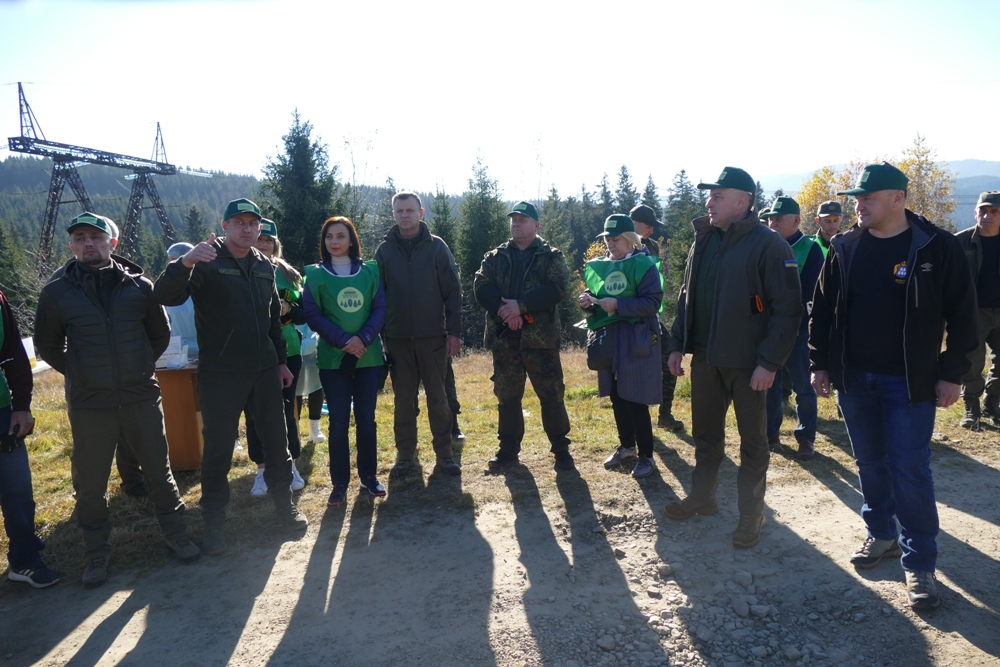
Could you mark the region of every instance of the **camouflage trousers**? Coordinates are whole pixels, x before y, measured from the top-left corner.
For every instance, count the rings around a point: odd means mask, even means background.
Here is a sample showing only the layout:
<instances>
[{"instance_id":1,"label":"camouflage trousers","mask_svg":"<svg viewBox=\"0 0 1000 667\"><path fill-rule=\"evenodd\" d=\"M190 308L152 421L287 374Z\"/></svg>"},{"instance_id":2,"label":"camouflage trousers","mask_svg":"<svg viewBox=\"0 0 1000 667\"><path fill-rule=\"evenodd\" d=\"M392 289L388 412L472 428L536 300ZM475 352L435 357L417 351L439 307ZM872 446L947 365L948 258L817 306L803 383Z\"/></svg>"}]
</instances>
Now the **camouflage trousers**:
<instances>
[{"instance_id":1,"label":"camouflage trousers","mask_svg":"<svg viewBox=\"0 0 1000 667\"><path fill-rule=\"evenodd\" d=\"M510 339L505 348L493 350L494 373L491 379L494 383L494 392L498 400L498 435L500 450L505 453L515 455L520 451L525 429L522 402L526 378L530 379L532 387L540 401L542 425L551 445L550 452L568 451L570 441L567 436L570 429L569 419L564 402L565 387L559 349L521 349L519 339Z\"/></svg>"}]
</instances>

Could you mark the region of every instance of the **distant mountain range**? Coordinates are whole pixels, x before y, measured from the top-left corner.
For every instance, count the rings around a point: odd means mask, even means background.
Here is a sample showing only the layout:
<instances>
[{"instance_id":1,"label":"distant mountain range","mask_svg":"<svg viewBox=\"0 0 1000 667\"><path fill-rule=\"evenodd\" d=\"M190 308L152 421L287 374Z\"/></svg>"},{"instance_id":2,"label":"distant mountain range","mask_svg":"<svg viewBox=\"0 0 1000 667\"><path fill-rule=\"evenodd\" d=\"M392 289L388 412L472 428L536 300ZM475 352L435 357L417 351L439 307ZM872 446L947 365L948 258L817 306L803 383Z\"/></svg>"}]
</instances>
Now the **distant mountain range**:
<instances>
[{"instance_id":1,"label":"distant mountain range","mask_svg":"<svg viewBox=\"0 0 1000 667\"><path fill-rule=\"evenodd\" d=\"M968 159L946 162L947 166L956 175L954 196L959 202L952 219L957 229L964 229L974 224L974 208L980 192L991 190L1000 190L1000 161ZM784 174L763 177L759 180L765 191L772 192L780 188L786 193L794 195L804 181L815 172ZM847 165L832 165L833 169L840 170Z\"/></svg>"}]
</instances>

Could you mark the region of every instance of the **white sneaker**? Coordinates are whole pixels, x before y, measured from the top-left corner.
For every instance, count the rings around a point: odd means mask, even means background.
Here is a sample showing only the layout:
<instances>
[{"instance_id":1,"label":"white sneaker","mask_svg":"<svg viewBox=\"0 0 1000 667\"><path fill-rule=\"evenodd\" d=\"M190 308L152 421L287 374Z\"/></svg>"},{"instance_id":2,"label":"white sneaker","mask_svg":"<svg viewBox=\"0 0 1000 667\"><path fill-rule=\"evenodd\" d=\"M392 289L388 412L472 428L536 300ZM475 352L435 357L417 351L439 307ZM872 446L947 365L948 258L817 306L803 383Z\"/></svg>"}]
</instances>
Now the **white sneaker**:
<instances>
[{"instance_id":1,"label":"white sneaker","mask_svg":"<svg viewBox=\"0 0 1000 667\"><path fill-rule=\"evenodd\" d=\"M316 443L321 443L326 441L326 438L320 428L320 420L309 420L310 426L309 442Z\"/></svg>"},{"instance_id":2,"label":"white sneaker","mask_svg":"<svg viewBox=\"0 0 1000 667\"><path fill-rule=\"evenodd\" d=\"M293 479L290 487L292 491L298 491L304 488L305 482L298 471L293 460L292 465Z\"/></svg>"},{"instance_id":3,"label":"white sneaker","mask_svg":"<svg viewBox=\"0 0 1000 667\"><path fill-rule=\"evenodd\" d=\"M254 484L251 490L251 494L253 497L260 498L266 496L268 491L268 487L264 480L264 469L258 469Z\"/></svg>"}]
</instances>

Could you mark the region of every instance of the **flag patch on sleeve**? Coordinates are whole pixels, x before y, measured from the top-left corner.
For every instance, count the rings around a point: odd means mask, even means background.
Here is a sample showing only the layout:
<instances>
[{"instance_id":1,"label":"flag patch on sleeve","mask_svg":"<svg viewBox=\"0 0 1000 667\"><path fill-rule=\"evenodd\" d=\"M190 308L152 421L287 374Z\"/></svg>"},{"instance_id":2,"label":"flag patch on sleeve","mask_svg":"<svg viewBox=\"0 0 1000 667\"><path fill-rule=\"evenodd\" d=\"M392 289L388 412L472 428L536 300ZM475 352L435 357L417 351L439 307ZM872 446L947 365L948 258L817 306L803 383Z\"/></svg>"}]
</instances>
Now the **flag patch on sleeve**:
<instances>
[{"instance_id":1,"label":"flag patch on sleeve","mask_svg":"<svg viewBox=\"0 0 1000 667\"><path fill-rule=\"evenodd\" d=\"M796 259L785 259L784 264L785 268L791 268L798 269L798 264Z\"/></svg>"}]
</instances>

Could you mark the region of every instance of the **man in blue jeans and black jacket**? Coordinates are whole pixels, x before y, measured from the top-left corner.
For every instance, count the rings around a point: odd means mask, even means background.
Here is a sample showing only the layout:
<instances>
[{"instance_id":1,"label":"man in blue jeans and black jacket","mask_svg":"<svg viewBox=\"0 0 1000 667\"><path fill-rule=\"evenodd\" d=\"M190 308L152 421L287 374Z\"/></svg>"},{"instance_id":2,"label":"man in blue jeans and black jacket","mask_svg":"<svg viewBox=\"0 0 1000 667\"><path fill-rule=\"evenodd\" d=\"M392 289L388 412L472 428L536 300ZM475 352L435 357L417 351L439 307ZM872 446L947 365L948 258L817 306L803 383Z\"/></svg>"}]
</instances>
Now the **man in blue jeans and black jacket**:
<instances>
[{"instance_id":1,"label":"man in blue jeans and black jacket","mask_svg":"<svg viewBox=\"0 0 1000 667\"><path fill-rule=\"evenodd\" d=\"M905 208L908 178L897 168L885 162L866 166L855 187L837 194L855 196L858 225L834 238L815 292L810 324L812 383L818 394L827 397L834 386L857 462L864 503L861 513L869 532L861 547L851 556L852 564L869 570L883 559L902 556L909 602L913 608L935 608L940 602L934 575L937 554L936 539L939 527L930 462L930 445L937 407L946 408L958 401L961 379L970 365L968 356L977 346L976 296L964 253L954 236Z\"/></svg>"}]
</instances>

